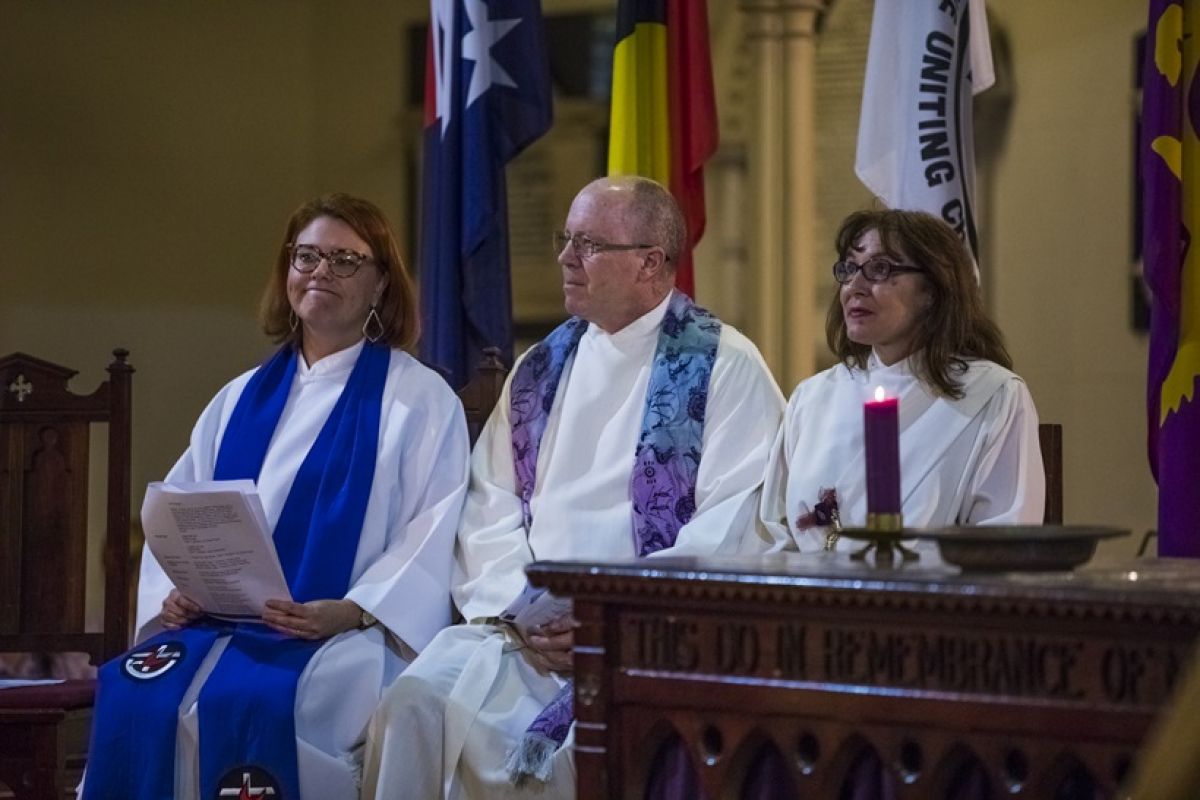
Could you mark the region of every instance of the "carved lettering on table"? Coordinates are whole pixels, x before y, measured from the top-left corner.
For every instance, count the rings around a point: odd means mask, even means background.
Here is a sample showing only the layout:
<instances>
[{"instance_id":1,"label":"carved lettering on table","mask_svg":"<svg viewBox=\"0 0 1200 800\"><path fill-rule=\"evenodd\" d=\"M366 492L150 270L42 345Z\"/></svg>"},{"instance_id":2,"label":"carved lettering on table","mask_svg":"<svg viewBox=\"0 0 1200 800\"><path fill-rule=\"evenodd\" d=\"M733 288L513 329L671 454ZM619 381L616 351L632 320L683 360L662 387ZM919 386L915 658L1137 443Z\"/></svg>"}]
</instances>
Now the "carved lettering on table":
<instances>
[{"instance_id":1,"label":"carved lettering on table","mask_svg":"<svg viewBox=\"0 0 1200 800\"><path fill-rule=\"evenodd\" d=\"M1107 648L1102 655L1099 666L1104 694L1110 702L1124 704L1140 704L1157 702L1173 690L1181 666L1181 652L1170 648L1158 648L1148 645L1134 645L1116 644Z\"/></svg>"},{"instance_id":2,"label":"carved lettering on table","mask_svg":"<svg viewBox=\"0 0 1200 800\"><path fill-rule=\"evenodd\" d=\"M690 670L698 667L699 655L696 640L698 626L696 622L681 620L675 617L658 618L646 617L634 619L633 623L636 630L637 652L637 661L640 666L668 670Z\"/></svg>"},{"instance_id":3,"label":"carved lettering on table","mask_svg":"<svg viewBox=\"0 0 1200 800\"><path fill-rule=\"evenodd\" d=\"M1081 699L1085 693L1079 686L1075 670L1083 642L1048 640L1030 637L960 637L939 635L934 637L921 636L918 640L919 685L964 692L977 692L1063 699Z\"/></svg>"},{"instance_id":4,"label":"carved lettering on table","mask_svg":"<svg viewBox=\"0 0 1200 800\"><path fill-rule=\"evenodd\" d=\"M756 626L746 623L724 622L718 624L716 630L716 658L717 670L722 673L753 674L757 671L759 656L759 648L758 631Z\"/></svg>"},{"instance_id":5,"label":"carved lettering on table","mask_svg":"<svg viewBox=\"0 0 1200 800\"><path fill-rule=\"evenodd\" d=\"M807 630L805 626L783 621L777 625L775 631L775 676L788 679L803 680L807 678L807 669L806 642Z\"/></svg>"},{"instance_id":6,"label":"carved lettering on table","mask_svg":"<svg viewBox=\"0 0 1200 800\"><path fill-rule=\"evenodd\" d=\"M1005 694L1079 700L1083 695L1074 674L1083 642L1000 636L978 637L915 633L883 633L872 630L830 628L825 631L825 679L838 682L972 693Z\"/></svg>"},{"instance_id":7,"label":"carved lettering on table","mask_svg":"<svg viewBox=\"0 0 1200 800\"><path fill-rule=\"evenodd\" d=\"M905 681L905 663L912 650L902 634L878 634L874 631L864 632L829 629L825 631L824 652L824 671L826 679L856 683L899 683Z\"/></svg>"},{"instance_id":8,"label":"carved lettering on table","mask_svg":"<svg viewBox=\"0 0 1200 800\"><path fill-rule=\"evenodd\" d=\"M624 617L625 666L632 668L804 681L816 680L829 684L1050 699L1060 701L1099 701L1128 706L1156 706L1165 700L1176 681L1187 650L1170 643L1113 643L1093 636L918 630L912 628L843 626L797 621L685 615L660 616L635 614Z\"/></svg>"}]
</instances>

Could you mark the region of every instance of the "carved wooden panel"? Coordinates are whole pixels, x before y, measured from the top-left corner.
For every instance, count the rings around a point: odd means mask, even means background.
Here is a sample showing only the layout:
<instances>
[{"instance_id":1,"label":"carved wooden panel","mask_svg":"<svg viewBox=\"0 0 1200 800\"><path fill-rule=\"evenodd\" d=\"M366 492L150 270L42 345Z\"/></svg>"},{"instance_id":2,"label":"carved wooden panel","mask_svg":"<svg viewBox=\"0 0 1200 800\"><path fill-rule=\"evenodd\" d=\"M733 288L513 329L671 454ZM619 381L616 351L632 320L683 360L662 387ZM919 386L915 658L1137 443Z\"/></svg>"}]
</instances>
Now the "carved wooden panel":
<instances>
[{"instance_id":1,"label":"carved wooden panel","mask_svg":"<svg viewBox=\"0 0 1200 800\"><path fill-rule=\"evenodd\" d=\"M21 450L18 427L0 424L0 634L13 633L18 630L21 589L20 571L21 559L21 537L15 533L21 529L21 507L14 499L20 497L22 472L20 458Z\"/></svg>"},{"instance_id":2,"label":"carved wooden panel","mask_svg":"<svg viewBox=\"0 0 1200 800\"><path fill-rule=\"evenodd\" d=\"M87 421L23 423L22 491L25 509L22 527L22 563L21 630L45 633L59 633L83 630L86 593L84 584L87 531L87 487L89 428Z\"/></svg>"},{"instance_id":3,"label":"carved wooden panel","mask_svg":"<svg viewBox=\"0 0 1200 800\"><path fill-rule=\"evenodd\" d=\"M529 571L532 582L573 598L581 626L576 639L576 752L580 798L643 797L669 773L691 773L685 795L715 798L837 797L855 784L863 797L887 790L898 798L979 797L1102 797L1114 794L1152 720L1171 693L1200 630L1200 564L1159 561L1093 567L1074 574L962 576L952 567L878 569L837 558L663 560L621 565L535 564Z\"/></svg>"}]
</instances>

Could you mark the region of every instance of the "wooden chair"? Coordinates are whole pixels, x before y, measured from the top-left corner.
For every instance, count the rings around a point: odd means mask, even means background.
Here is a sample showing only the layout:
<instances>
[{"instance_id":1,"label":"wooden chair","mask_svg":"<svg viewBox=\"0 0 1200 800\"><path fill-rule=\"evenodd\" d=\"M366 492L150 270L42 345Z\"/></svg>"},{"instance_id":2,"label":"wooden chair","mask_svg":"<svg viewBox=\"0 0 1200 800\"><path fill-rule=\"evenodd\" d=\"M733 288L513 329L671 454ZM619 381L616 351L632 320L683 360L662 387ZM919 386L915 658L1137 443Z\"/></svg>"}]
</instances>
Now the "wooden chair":
<instances>
[{"instance_id":1,"label":"wooden chair","mask_svg":"<svg viewBox=\"0 0 1200 800\"><path fill-rule=\"evenodd\" d=\"M1047 525L1061 525L1063 521L1063 475L1062 452L1062 424L1042 423L1038 427L1039 441L1045 473L1046 491L1045 509L1043 523Z\"/></svg>"},{"instance_id":2,"label":"wooden chair","mask_svg":"<svg viewBox=\"0 0 1200 800\"><path fill-rule=\"evenodd\" d=\"M107 370L111 377L90 395L77 395L66 388L75 371L19 353L0 358L0 652L85 653L94 665L116 656L127 647L130 627L129 594L131 368L125 350L117 349ZM87 746L95 688L94 680L69 680L64 683L0 690L0 781L20 800L56 800L72 794ZM103 546L104 590L103 629L87 630L85 624L89 440L93 423L107 423L106 531Z\"/></svg>"},{"instance_id":3,"label":"wooden chair","mask_svg":"<svg viewBox=\"0 0 1200 800\"><path fill-rule=\"evenodd\" d=\"M495 347L484 348L482 357L467 385L457 392L463 405L472 446L476 441L501 394L507 374L507 370L500 358L500 351Z\"/></svg>"}]
</instances>

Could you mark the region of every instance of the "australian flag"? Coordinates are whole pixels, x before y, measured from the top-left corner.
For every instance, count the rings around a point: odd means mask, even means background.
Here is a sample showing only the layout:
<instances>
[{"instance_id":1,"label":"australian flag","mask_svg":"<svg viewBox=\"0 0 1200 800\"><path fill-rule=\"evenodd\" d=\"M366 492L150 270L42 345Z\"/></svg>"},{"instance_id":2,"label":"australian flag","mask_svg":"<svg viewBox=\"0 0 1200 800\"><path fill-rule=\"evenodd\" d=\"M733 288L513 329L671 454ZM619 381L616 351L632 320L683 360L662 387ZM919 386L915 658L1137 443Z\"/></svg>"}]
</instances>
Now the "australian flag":
<instances>
[{"instance_id":1,"label":"australian flag","mask_svg":"<svg viewBox=\"0 0 1200 800\"><path fill-rule=\"evenodd\" d=\"M505 173L505 164L548 129L552 121L551 88L540 0L432 0L426 79L420 276L423 313L422 358L446 370L455 388L465 385L484 347L498 347L510 365L512 356L512 314Z\"/></svg>"}]
</instances>

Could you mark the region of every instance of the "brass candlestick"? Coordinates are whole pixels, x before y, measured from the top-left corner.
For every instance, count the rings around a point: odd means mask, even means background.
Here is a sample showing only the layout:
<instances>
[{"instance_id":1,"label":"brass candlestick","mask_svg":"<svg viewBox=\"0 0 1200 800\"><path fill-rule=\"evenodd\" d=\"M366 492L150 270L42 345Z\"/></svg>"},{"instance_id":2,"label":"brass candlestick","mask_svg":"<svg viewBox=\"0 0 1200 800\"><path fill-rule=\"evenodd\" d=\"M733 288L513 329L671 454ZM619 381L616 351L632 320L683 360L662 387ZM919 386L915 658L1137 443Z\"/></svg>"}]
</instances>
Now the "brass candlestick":
<instances>
[{"instance_id":1,"label":"brass candlestick","mask_svg":"<svg viewBox=\"0 0 1200 800\"><path fill-rule=\"evenodd\" d=\"M903 529L903 520L902 513L898 512L892 513L885 513L869 512L867 516L867 529L876 532L885 532L889 533L898 532Z\"/></svg>"},{"instance_id":2,"label":"brass candlestick","mask_svg":"<svg viewBox=\"0 0 1200 800\"><path fill-rule=\"evenodd\" d=\"M919 554L903 545L900 540L900 535L903 530L903 519L901 513L878 513L870 512L867 517L867 530L877 535L866 546L850 554L852 560L863 561L874 548L874 559L876 566L891 566L895 561L895 555L898 551L903 562L919 560Z\"/></svg>"}]
</instances>

